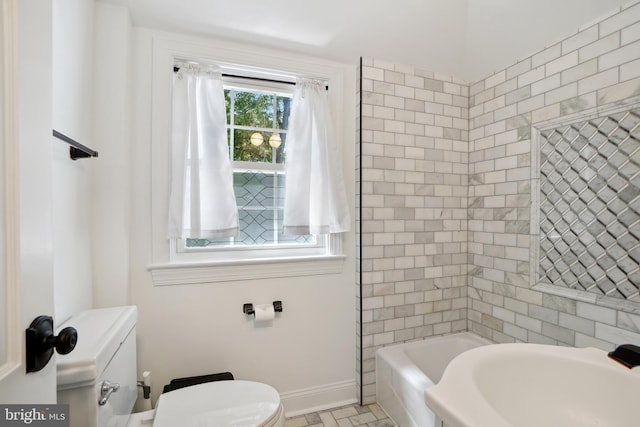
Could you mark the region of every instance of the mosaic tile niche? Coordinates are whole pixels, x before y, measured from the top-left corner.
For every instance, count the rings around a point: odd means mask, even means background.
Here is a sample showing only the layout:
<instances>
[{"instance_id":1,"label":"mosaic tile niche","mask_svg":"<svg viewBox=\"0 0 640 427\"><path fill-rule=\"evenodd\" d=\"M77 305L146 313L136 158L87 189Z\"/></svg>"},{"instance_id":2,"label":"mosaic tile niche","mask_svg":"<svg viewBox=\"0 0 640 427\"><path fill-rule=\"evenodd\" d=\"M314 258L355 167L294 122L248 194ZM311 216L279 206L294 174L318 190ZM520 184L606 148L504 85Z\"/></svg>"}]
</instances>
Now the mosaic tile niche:
<instances>
[{"instance_id":1,"label":"mosaic tile niche","mask_svg":"<svg viewBox=\"0 0 640 427\"><path fill-rule=\"evenodd\" d=\"M537 281L548 284L631 302L640 303L640 109L636 107L585 120L580 120L541 131L539 137L539 257Z\"/></svg>"}]
</instances>

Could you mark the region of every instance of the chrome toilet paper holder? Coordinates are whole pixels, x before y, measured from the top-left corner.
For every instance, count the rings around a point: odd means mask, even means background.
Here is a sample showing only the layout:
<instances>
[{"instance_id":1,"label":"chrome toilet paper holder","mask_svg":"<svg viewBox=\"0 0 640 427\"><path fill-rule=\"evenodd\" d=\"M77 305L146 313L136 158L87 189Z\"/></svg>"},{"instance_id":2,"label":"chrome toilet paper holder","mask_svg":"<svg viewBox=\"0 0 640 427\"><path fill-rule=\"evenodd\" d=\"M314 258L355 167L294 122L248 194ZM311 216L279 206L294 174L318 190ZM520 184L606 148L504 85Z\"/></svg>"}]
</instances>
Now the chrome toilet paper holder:
<instances>
[{"instance_id":1,"label":"chrome toilet paper holder","mask_svg":"<svg viewBox=\"0 0 640 427\"><path fill-rule=\"evenodd\" d=\"M254 307L252 303L247 303L243 304L243 313L246 315L254 315L255 313ZM283 312L283 308L282 301L277 300L279 301L273 301L274 311L277 312Z\"/></svg>"}]
</instances>

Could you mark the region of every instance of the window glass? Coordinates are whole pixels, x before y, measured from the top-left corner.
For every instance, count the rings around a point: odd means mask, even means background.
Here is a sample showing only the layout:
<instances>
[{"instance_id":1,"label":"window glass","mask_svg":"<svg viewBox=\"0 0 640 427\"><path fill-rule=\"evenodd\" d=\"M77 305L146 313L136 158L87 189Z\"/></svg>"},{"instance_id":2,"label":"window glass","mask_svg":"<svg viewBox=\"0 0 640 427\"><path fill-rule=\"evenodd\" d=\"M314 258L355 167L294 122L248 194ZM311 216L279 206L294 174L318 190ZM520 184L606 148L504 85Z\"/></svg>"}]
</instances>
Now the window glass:
<instances>
[{"instance_id":1,"label":"window glass","mask_svg":"<svg viewBox=\"0 0 640 427\"><path fill-rule=\"evenodd\" d=\"M282 222L284 206L285 178L284 166L288 125L292 99L290 95L280 93L233 87L225 89L229 153L234 169L234 190L239 211L240 233L237 237L210 240L204 239L186 239L186 249L216 249L233 247L248 248L273 247L321 247L324 239L319 239L314 235L282 235Z\"/></svg>"}]
</instances>

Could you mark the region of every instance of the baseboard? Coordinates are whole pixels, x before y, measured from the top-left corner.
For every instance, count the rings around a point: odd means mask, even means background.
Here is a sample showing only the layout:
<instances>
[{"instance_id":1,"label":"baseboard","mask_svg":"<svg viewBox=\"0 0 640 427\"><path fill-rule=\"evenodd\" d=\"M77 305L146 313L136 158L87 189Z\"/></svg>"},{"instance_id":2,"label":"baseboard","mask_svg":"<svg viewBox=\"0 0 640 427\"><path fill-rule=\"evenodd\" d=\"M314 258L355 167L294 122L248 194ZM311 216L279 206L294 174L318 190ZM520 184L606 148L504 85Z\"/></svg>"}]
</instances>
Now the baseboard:
<instances>
[{"instance_id":1,"label":"baseboard","mask_svg":"<svg viewBox=\"0 0 640 427\"><path fill-rule=\"evenodd\" d=\"M287 392L281 393L281 400L287 418L338 407L351 404L357 402L357 391L355 379L341 382Z\"/></svg>"}]
</instances>

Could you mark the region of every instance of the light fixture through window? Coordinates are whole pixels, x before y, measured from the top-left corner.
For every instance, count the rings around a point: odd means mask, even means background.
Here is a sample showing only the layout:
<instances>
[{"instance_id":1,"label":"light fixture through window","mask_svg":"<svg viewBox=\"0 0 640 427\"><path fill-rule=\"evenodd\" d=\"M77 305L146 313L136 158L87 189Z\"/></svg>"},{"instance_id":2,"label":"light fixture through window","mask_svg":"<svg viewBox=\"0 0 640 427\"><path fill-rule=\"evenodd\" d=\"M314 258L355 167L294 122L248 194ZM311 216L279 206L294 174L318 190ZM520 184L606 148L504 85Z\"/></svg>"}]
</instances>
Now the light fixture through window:
<instances>
[{"instance_id":1,"label":"light fixture through window","mask_svg":"<svg viewBox=\"0 0 640 427\"><path fill-rule=\"evenodd\" d=\"M269 139L269 143L271 147L276 148L277 148L281 145L282 141L281 137L277 134L274 133Z\"/></svg>"},{"instance_id":2,"label":"light fixture through window","mask_svg":"<svg viewBox=\"0 0 640 427\"><path fill-rule=\"evenodd\" d=\"M262 134L256 132L251 135L250 140L251 144L255 146L259 146L262 144L264 139L263 138Z\"/></svg>"}]
</instances>

